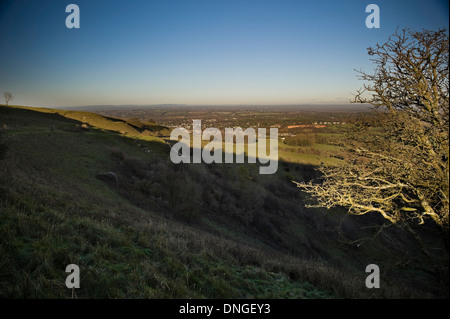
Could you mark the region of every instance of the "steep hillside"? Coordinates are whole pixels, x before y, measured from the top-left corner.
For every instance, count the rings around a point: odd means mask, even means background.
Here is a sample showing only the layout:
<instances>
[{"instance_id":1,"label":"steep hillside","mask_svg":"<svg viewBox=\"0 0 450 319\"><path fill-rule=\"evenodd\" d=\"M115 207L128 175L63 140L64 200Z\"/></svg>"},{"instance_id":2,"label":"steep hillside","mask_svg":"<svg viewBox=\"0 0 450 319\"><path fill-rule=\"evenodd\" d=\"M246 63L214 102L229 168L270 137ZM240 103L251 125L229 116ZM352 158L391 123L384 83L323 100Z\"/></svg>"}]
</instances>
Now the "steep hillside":
<instances>
[{"instance_id":1,"label":"steep hillside","mask_svg":"<svg viewBox=\"0 0 450 319\"><path fill-rule=\"evenodd\" d=\"M423 263L423 256L414 241L399 230L391 228L376 236L375 226L382 222L372 217L351 218L339 211L328 212L305 208L303 195L289 180L310 179L316 174L313 167L281 162L277 175L260 176L256 166L247 164L175 165L169 161L169 147L157 136L167 135L167 129L136 121L107 118L94 113L18 107L0 107L1 143L7 147L0 168L0 296L11 298L70 298L72 293L65 285L65 267L73 262L81 269L81 288L76 291L77 298L326 298L445 297L447 287L440 277L434 274L431 264ZM372 263L377 263L382 271L383 288L370 290L365 287L365 266ZM433 229L424 231L424 240L434 240ZM360 239L375 237L366 241Z\"/></svg>"},{"instance_id":2,"label":"steep hillside","mask_svg":"<svg viewBox=\"0 0 450 319\"><path fill-rule=\"evenodd\" d=\"M165 127L153 123L143 122L136 119L124 119L102 116L98 114L90 112L80 111L63 110L51 108L34 108L19 106L14 106L15 109L32 110L42 113L57 114L65 118L76 120L78 125L71 130L85 129L91 126L100 129L119 133L125 136L134 137L139 137L143 139L150 136L156 137L157 136L166 136L170 134L170 131ZM51 130L53 124L49 124L49 129ZM160 139L156 139L154 140L161 141Z\"/></svg>"}]
</instances>

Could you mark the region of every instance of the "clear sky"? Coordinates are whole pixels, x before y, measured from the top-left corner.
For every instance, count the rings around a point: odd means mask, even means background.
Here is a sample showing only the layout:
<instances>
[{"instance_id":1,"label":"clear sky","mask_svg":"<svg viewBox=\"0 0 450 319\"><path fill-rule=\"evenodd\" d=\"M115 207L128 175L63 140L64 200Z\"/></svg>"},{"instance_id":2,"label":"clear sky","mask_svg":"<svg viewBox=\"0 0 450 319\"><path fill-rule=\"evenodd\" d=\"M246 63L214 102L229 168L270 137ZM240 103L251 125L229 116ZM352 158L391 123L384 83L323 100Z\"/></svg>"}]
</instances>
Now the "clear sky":
<instances>
[{"instance_id":1,"label":"clear sky","mask_svg":"<svg viewBox=\"0 0 450 319\"><path fill-rule=\"evenodd\" d=\"M359 0L337 1L263 0L46 0L2 1L0 7L0 92L9 91L14 95L13 104L37 106L55 106L149 104L260 104L347 103L362 83L357 79L355 69L372 70L366 48L384 41L398 28L408 27L413 30L447 28L449 24L448 1L399 1ZM366 6L371 3L379 5L381 26L378 30L365 27ZM65 24L66 16L65 8L72 2L80 7L80 29L68 29Z\"/></svg>"}]
</instances>

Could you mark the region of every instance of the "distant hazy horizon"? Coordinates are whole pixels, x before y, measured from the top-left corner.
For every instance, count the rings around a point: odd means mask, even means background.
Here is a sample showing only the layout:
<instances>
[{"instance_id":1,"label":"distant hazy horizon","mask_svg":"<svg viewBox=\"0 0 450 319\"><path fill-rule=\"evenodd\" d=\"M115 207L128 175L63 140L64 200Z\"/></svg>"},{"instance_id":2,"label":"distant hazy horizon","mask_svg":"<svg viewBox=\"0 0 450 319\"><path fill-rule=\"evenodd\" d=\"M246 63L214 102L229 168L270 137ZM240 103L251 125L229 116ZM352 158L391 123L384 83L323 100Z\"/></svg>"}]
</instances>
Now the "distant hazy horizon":
<instances>
[{"instance_id":1,"label":"distant hazy horizon","mask_svg":"<svg viewBox=\"0 0 450 319\"><path fill-rule=\"evenodd\" d=\"M225 105L198 105L176 104L165 104L143 105L91 105L79 106L53 107L66 110L83 111L100 111L123 110L130 110L161 109L165 108L170 109L183 109L190 110L194 109L203 110L207 109L222 110L228 110L232 111L237 110L258 110L263 111L272 110L281 111L279 110L292 111L309 111L313 112L315 111L319 112L328 111L359 111L363 112L371 109L372 105L368 104L352 103L341 104L288 104L258 105L243 104Z\"/></svg>"},{"instance_id":2,"label":"distant hazy horizon","mask_svg":"<svg viewBox=\"0 0 450 319\"><path fill-rule=\"evenodd\" d=\"M370 29L365 26L367 2L357 0L337 1L264 0L214 1L192 0L188 1L174 0L160 1L140 0L128 1L112 0L38 1L26 0L20 1L2 0L0 4L0 93L8 91L15 95L10 104L55 107L66 107L80 105L145 105L168 104L205 105L247 105L346 104L362 84L354 69L370 72L374 69L366 48L386 41L397 28L408 27L412 30L448 28L448 1L397 1L375 0L380 9L380 29ZM78 4L80 11L80 29L66 28L66 6L71 3Z\"/></svg>"}]
</instances>

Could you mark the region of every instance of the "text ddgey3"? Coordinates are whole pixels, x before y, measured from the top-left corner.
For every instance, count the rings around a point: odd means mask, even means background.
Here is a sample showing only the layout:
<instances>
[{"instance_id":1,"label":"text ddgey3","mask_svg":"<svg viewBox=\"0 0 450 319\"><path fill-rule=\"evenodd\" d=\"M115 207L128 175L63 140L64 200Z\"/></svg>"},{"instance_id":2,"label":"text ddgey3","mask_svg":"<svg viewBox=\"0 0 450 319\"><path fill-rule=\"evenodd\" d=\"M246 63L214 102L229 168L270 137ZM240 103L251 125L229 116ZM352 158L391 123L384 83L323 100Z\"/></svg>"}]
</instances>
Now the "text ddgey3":
<instances>
[{"instance_id":1,"label":"text ddgey3","mask_svg":"<svg viewBox=\"0 0 450 319\"><path fill-rule=\"evenodd\" d=\"M225 303L221 306L207 305L195 305L187 303L185 305L181 305L178 312L181 314L202 314L208 316L208 317L215 313L228 314L270 314L270 304L266 303L259 304L257 303Z\"/></svg>"}]
</instances>

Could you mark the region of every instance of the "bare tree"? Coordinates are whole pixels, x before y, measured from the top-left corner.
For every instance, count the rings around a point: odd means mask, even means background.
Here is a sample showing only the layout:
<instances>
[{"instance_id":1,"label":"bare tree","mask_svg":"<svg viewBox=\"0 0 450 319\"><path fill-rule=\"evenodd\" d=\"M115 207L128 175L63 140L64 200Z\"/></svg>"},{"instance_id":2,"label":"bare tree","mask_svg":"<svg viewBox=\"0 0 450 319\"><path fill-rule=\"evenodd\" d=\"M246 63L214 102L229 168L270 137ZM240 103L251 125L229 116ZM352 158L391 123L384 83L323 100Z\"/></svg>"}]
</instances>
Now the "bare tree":
<instances>
[{"instance_id":1,"label":"bare tree","mask_svg":"<svg viewBox=\"0 0 450 319\"><path fill-rule=\"evenodd\" d=\"M300 188L313 196L317 206L330 208L336 206L347 207L350 214L361 215L369 213L378 213L393 224L403 221L416 221L421 225L428 219L444 229L448 229L449 221L449 73L449 40L446 30L413 32L404 30L393 34L385 44L369 48L368 52L376 67L373 75L358 70L360 79L368 82L362 89L358 91L353 102L372 104L375 108L374 115L358 120L348 133L343 164L336 166L321 166L322 179L306 183L296 183Z\"/></svg>"},{"instance_id":2,"label":"bare tree","mask_svg":"<svg viewBox=\"0 0 450 319\"><path fill-rule=\"evenodd\" d=\"M9 101L13 99L13 97L12 93L8 92L4 92L5 104L7 107L8 105Z\"/></svg>"}]
</instances>

